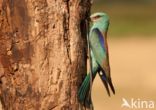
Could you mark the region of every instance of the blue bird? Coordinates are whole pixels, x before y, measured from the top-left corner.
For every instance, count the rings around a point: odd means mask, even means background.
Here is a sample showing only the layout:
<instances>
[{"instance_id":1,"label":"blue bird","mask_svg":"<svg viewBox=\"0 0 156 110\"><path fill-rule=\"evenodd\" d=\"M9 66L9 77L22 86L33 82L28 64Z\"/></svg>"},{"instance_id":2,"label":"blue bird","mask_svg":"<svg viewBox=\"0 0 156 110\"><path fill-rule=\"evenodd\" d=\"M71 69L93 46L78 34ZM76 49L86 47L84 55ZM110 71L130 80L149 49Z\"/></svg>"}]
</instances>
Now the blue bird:
<instances>
[{"instance_id":1,"label":"blue bird","mask_svg":"<svg viewBox=\"0 0 156 110\"><path fill-rule=\"evenodd\" d=\"M109 56L107 40L107 33L109 25L109 18L107 14L102 12L97 12L99 13L95 13L90 16L91 20L93 23L93 24L90 30L89 37L90 53L91 57L92 69L92 81L93 81L97 73L98 73L106 89L108 95L110 96L110 93L109 86L112 91L114 95L115 94L115 90L113 85L112 82L110 73ZM80 102L86 105L87 105L91 104L90 97L89 99L90 81L90 73L88 73L79 89L78 94L78 98Z\"/></svg>"}]
</instances>

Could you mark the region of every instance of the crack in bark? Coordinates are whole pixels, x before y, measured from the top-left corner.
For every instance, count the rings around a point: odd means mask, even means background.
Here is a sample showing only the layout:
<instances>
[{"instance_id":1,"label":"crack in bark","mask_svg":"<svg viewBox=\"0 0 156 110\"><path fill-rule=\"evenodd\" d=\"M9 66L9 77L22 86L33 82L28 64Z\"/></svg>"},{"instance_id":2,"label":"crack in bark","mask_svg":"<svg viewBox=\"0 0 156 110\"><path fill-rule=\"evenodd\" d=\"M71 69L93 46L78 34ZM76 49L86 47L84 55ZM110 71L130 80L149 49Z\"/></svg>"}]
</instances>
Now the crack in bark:
<instances>
[{"instance_id":1,"label":"crack in bark","mask_svg":"<svg viewBox=\"0 0 156 110\"><path fill-rule=\"evenodd\" d=\"M70 26L69 22L70 18L70 13L69 0L66 0L65 2L66 8L65 6L66 10L66 11L63 15L63 20L64 34L64 41L67 51L67 53L70 64L73 63L71 61L70 48L70 42L69 29L69 24Z\"/></svg>"}]
</instances>

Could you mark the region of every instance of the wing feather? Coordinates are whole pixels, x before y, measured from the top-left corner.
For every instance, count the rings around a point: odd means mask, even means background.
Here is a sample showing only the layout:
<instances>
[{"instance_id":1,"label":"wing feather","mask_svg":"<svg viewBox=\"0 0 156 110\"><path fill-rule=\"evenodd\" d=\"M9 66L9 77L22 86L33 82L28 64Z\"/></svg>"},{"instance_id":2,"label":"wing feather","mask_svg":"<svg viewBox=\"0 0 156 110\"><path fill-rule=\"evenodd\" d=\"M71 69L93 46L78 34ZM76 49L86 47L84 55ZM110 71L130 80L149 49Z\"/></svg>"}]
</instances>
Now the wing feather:
<instances>
[{"instance_id":1,"label":"wing feather","mask_svg":"<svg viewBox=\"0 0 156 110\"><path fill-rule=\"evenodd\" d=\"M109 88L108 90L108 85L107 85L108 83L113 93L115 94L115 90L110 77L110 70L108 56L108 51L106 45L107 45L103 35L98 28L94 28L96 29L93 29L91 34L89 38L90 45L91 47L91 51L92 51L96 61L100 67L103 74L99 74L99 75L103 82L106 88L108 95L110 95Z\"/></svg>"},{"instance_id":2,"label":"wing feather","mask_svg":"<svg viewBox=\"0 0 156 110\"><path fill-rule=\"evenodd\" d=\"M105 40L102 34L98 28L94 28L96 29L93 29L91 34L89 38L89 42L90 42L91 49L93 52L95 58L100 66L101 66L102 68L104 63L103 63L107 58L107 51L105 45L106 47L105 42Z\"/></svg>"}]
</instances>

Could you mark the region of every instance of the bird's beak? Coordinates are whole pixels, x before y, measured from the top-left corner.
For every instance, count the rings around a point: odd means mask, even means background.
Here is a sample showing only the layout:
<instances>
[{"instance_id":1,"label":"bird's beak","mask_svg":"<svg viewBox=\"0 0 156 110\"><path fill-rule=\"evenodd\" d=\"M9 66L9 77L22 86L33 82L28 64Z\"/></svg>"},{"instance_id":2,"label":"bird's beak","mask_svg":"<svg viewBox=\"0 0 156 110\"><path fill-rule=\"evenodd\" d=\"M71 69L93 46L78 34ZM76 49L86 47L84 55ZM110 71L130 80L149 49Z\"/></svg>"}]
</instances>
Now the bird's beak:
<instances>
[{"instance_id":1,"label":"bird's beak","mask_svg":"<svg viewBox=\"0 0 156 110\"><path fill-rule=\"evenodd\" d=\"M91 19L89 16L87 19L90 23Z\"/></svg>"},{"instance_id":2,"label":"bird's beak","mask_svg":"<svg viewBox=\"0 0 156 110\"><path fill-rule=\"evenodd\" d=\"M94 18L90 17L90 21L93 21L93 19Z\"/></svg>"}]
</instances>

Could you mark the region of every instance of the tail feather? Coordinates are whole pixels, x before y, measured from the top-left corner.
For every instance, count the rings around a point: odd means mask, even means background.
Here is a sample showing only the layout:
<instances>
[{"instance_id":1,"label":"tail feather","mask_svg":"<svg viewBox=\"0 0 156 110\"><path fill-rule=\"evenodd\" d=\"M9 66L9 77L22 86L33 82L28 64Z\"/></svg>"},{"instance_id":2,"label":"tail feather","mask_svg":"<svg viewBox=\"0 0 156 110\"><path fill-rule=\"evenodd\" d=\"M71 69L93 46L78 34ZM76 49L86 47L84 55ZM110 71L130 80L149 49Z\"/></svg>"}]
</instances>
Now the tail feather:
<instances>
[{"instance_id":1,"label":"tail feather","mask_svg":"<svg viewBox=\"0 0 156 110\"><path fill-rule=\"evenodd\" d=\"M90 72L85 78L81 86L80 87L79 91L78 92L78 97L79 101L87 107L89 107L89 106L92 102L91 103L91 98L89 94L90 86ZM104 72L102 68L98 68L100 67L98 66L94 68L93 71L93 79L92 79L93 81L97 73L98 72L101 79L106 89L108 95L110 96L110 92L109 87L110 86L111 91L112 89L113 94L115 94L115 90L113 85L112 82L111 78L110 77L106 77L105 70ZM100 70L102 73L103 74L100 74Z\"/></svg>"},{"instance_id":2,"label":"tail feather","mask_svg":"<svg viewBox=\"0 0 156 110\"><path fill-rule=\"evenodd\" d=\"M108 83L113 93L114 95L115 93L115 91L111 78L108 78Z\"/></svg>"},{"instance_id":3,"label":"tail feather","mask_svg":"<svg viewBox=\"0 0 156 110\"><path fill-rule=\"evenodd\" d=\"M89 74L85 77L85 79L82 84L78 92L78 97L80 102L83 102L85 99L86 95L89 90L90 77Z\"/></svg>"},{"instance_id":4,"label":"tail feather","mask_svg":"<svg viewBox=\"0 0 156 110\"><path fill-rule=\"evenodd\" d=\"M115 90L112 82L111 77L107 77L104 70L103 71L102 67L99 72L99 75L106 89L108 95L110 96L110 93L108 85L109 85L111 90L113 93L114 94L115 94ZM101 70L102 74L100 74L100 72Z\"/></svg>"},{"instance_id":5,"label":"tail feather","mask_svg":"<svg viewBox=\"0 0 156 110\"><path fill-rule=\"evenodd\" d=\"M88 74L87 75L84 80L78 92L78 98L81 103L84 103L85 102L85 98L86 100L89 96L90 82L90 73ZM95 77L97 73L97 72L99 69L100 68L96 65L95 67L94 65L93 71L92 75L93 73L92 77L92 79L93 81Z\"/></svg>"},{"instance_id":6,"label":"tail feather","mask_svg":"<svg viewBox=\"0 0 156 110\"><path fill-rule=\"evenodd\" d=\"M89 90L88 92L84 102L85 107L89 108L93 110L94 110L93 107L93 106L90 94L89 95Z\"/></svg>"},{"instance_id":7,"label":"tail feather","mask_svg":"<svg viewBox=\"0 0 156 110\"><path fill-rule=\"evenodd\" d=\"M106 79L103 74L100 74L100 72L98 72L101 79L106 89L108 96L110 96L110 90L109 92L108 82L107 84Z\"/></svg>"},{"instance_id":8,"label":"tail feather","mask_svg":"<svg viewBox=\"0 0 156 110\"><path fill-rule=\"evenodd\" d=\"M91 103L92 105L91 97L89 93L90 87L90 74L87 74L86 78L85 76L85 79L82 84L78 92L78 98L81 103L85 105L85 107L90 108ZM95 73L93 76L93 81L96 75Z\"/></svg>"}]
</instances>

